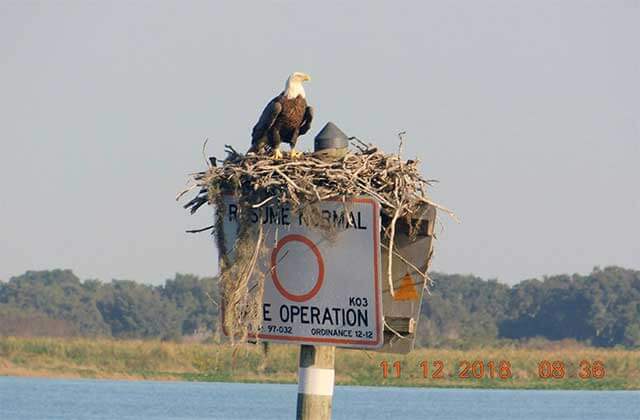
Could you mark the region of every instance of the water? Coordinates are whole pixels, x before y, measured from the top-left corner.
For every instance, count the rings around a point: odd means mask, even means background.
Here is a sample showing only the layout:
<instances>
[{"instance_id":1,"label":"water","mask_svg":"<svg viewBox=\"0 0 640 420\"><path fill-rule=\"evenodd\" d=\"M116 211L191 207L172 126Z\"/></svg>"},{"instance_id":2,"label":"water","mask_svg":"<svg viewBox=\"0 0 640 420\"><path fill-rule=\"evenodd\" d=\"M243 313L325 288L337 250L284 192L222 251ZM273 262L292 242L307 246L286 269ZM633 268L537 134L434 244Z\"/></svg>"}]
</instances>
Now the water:
<instances>
[{"instance_id":1,"label":"water","mask_svg":"<svg viewBox=\"0 0 640 420\"><path fill-rule=\"evenodd\" d=\"M285 419L294 417L297 387L292 385L174 382L83 380L62 380L30 378L0 377L0 420L75 419L99 420L106 419L128 420L209 419ZM529 420L582 419L640 420L640 391L529 391L437 389L413 388L337 387L334 398L333 419L365 419L369 420L412 419Z\"/></svg>"}]
</instances>

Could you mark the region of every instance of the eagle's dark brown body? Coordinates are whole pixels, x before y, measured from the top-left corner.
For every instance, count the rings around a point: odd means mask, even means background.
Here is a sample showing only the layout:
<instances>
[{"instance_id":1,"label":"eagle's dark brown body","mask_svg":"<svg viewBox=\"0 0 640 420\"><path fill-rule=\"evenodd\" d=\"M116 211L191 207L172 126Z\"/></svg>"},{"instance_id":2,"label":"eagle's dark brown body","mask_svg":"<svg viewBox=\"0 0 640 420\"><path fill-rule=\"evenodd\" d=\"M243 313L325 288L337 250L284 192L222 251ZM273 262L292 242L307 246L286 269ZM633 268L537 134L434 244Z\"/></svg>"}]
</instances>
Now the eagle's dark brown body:
<instances>
[{"instance_id":1,"label":"eagle's dark brown body","mask_svg":"<svg viewBox=\"0 0 640 420\"><path fill-rule=\"evenodd\" d=\"M252 132L252 146L250 151L258 152L263 150L267 144L273 149L277 149L281 142L289 143L293 149L296 144L298 136L304 134L309 130L313 116L313 111L311 107L307 105L306 99L300 95L291 99L286 98L284 91L268 103Z\"/></svg>"},{"instance_id":2,"label":"eagle's dark brown body","mask_svg":"<svg viewBox=\"0 0 640 420\"><path fill-rule=\"evenodd\" d=\"M278 101L282 106L282 110L274 124L274 129L279 129L282 140L287 143L291 143L292 136L298 131L298 133L304 119L305 111L307 106L306 99L300 96L293 99L288 99L283 95L278 96Z\"/></svg>"}]
</instances>

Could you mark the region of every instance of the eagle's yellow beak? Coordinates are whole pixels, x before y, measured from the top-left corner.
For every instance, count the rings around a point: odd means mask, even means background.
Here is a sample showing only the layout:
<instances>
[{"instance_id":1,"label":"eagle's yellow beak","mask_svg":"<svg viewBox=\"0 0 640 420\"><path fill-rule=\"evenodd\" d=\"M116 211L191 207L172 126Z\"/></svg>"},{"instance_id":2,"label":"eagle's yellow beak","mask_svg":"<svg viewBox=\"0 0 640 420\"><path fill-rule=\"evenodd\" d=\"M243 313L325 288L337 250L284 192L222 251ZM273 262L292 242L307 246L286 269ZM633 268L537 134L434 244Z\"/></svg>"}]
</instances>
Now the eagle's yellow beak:
<instances>
[{"instance_id":1,"label":"eagle's yellow beak","mask_svg":"<svg viewBox=\"0 0 640 420\"><path fill-rule=\"evenodd\" d=\"M308 75L306 73L303 77L303 81L310 81L311 79L312 78Z\"/></svg>"}]
</instances>

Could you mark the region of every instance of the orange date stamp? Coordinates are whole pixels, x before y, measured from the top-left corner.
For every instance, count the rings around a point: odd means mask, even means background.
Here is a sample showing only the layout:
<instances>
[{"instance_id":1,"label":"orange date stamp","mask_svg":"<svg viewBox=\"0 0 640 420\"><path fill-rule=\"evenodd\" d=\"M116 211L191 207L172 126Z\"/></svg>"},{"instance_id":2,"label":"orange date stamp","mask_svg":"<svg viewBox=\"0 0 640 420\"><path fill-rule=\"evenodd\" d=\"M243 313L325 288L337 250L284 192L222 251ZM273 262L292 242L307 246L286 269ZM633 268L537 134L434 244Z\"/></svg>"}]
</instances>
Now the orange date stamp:
<instances>
[{"instance_id":1,"label":"orange date stamp","mask_svg":"<svg viewBox=\"0 0 640 420\"><path fill-rule=\"evenodd\" d=\"M543 360L538 363L538 375L540 379L564 379L567 375L567 365L562 360L551 361L547 360ZM581 360L578 365L576 376L581 379L600 379L604 378L606 374L606 370L603 362L599 360Z\"/></svg>"},{"instance_id":2,"label":"orange date stamp","mask_svg":"<svg viewBox=\"0 0 640 420\"><path fill-rule=\"evenodd\" d=\"M507 360L464 360L457 362L455 372L450 372L443 360L421 360L418 365L424 379L436 380L448 378L456 378L464 380L483 379L490 379L507 380L514 377L511 362ZM537 375L539 379L559 380L572 377L582 379L602 379L607 375L604 363L599 360L582 360L576 365L568 364L560 360L542 360L537 363ZM400 360L389 363L386 359L379 364L383 379L392 378L401 378L403 370Z\"/></svg>"}]
</instances>

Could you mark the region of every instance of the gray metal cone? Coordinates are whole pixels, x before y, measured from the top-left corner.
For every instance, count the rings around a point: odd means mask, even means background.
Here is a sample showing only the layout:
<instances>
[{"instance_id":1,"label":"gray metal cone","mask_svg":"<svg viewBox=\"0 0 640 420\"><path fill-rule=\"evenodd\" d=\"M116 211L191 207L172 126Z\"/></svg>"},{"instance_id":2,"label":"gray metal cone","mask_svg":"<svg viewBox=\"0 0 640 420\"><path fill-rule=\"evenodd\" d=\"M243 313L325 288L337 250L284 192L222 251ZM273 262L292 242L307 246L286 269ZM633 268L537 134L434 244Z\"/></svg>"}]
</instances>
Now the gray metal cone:
<instances>
[{"instance_id":1,"label":"gray metal cone","mask_svg":"<svg viewBox=\"0 0 640 420\"><path fill-rule=\"evenodd\" d=\"M314 140L314 150L317 152L325 149L340 148L344 148L348 147L349 139L347 135L343 132L332 122L328 122L316 136Z\"/></svg>"}]
</instances>

